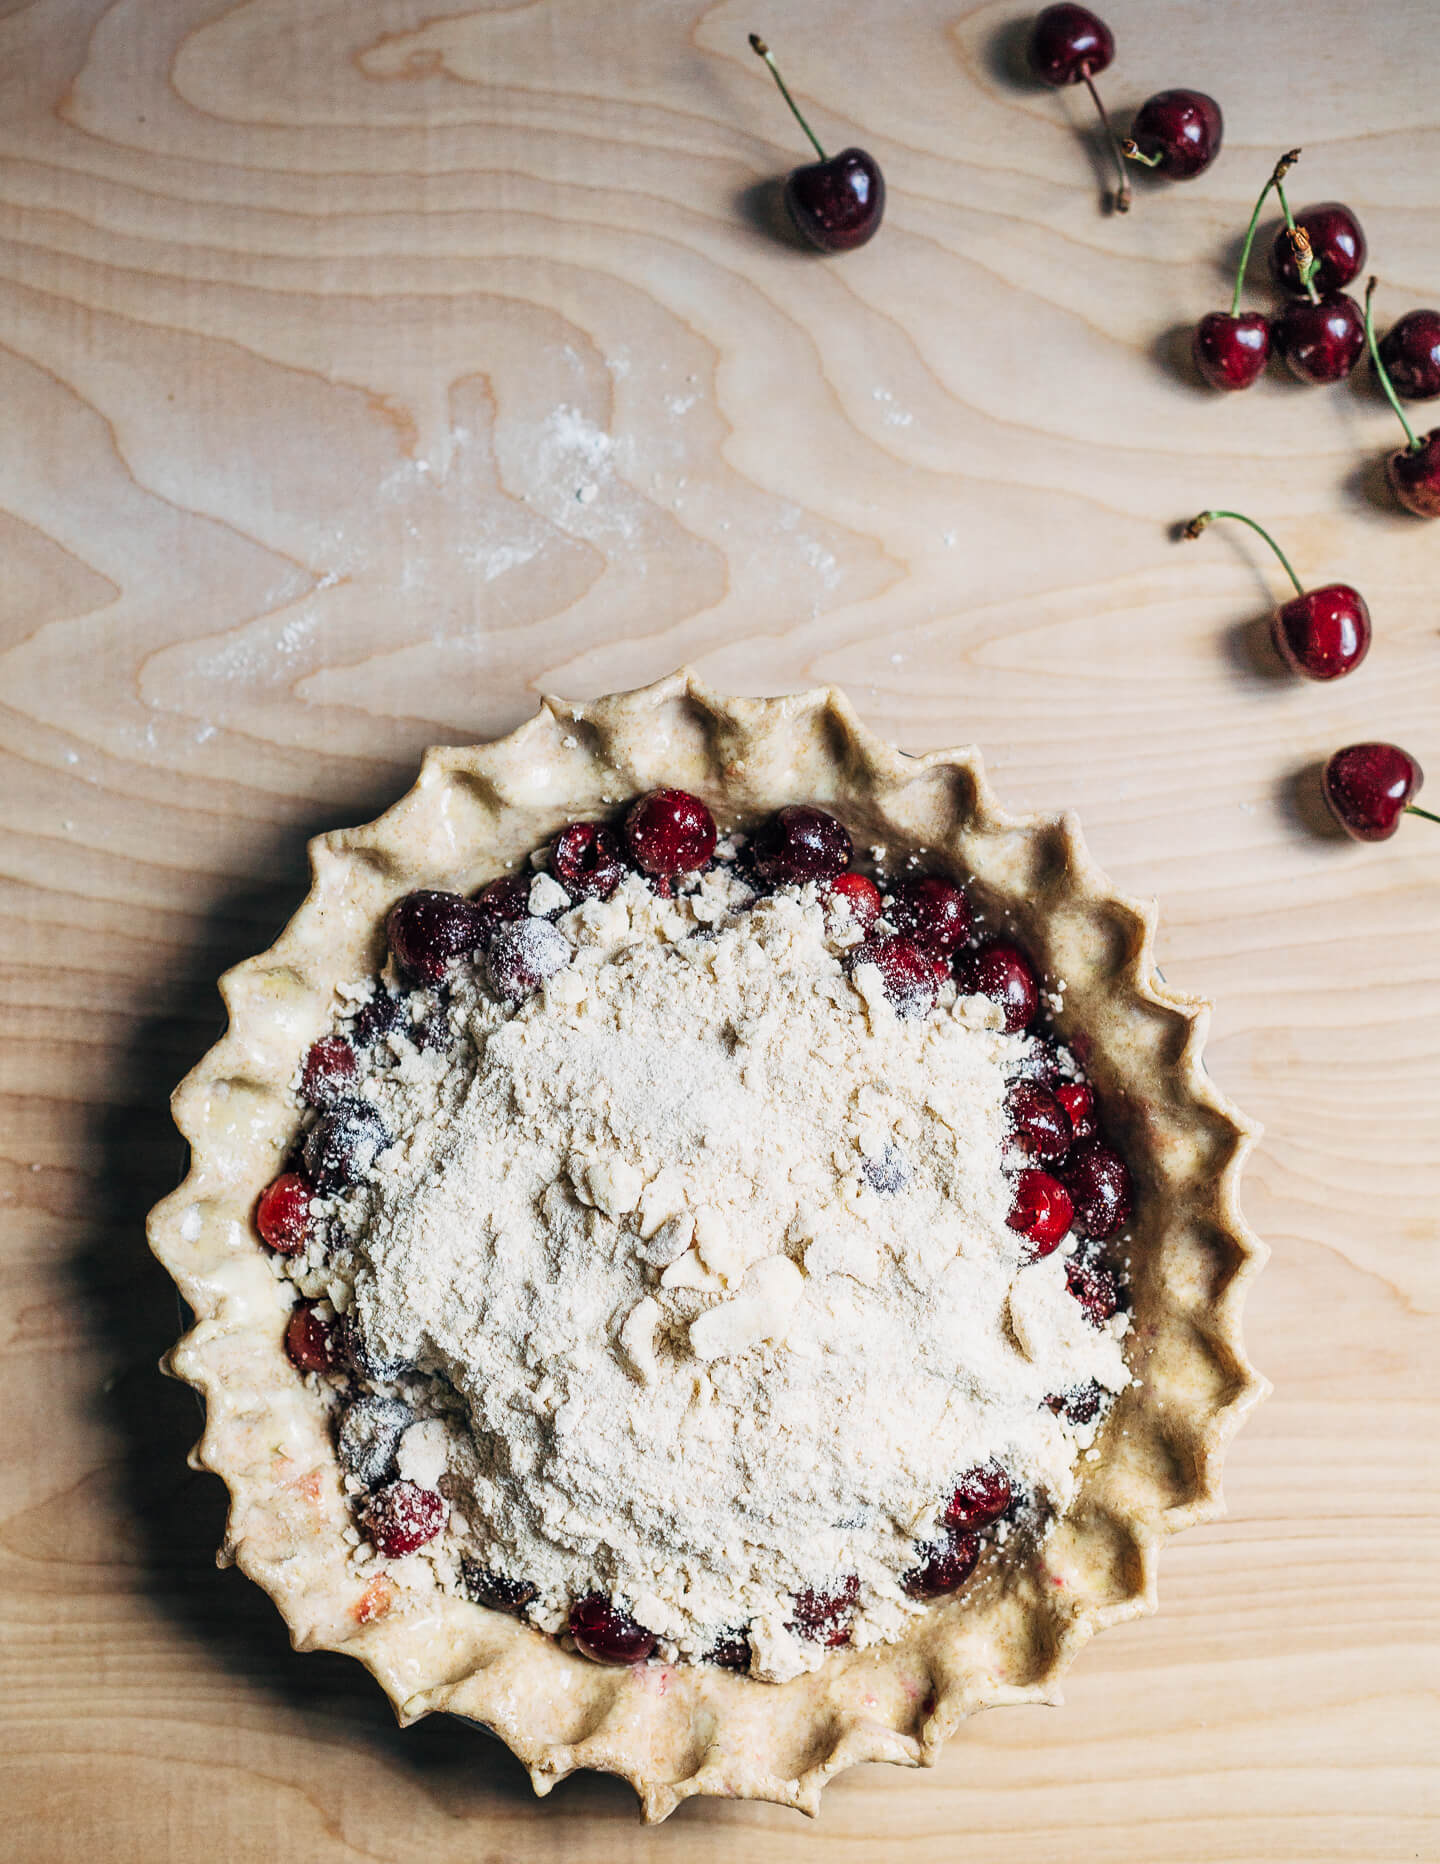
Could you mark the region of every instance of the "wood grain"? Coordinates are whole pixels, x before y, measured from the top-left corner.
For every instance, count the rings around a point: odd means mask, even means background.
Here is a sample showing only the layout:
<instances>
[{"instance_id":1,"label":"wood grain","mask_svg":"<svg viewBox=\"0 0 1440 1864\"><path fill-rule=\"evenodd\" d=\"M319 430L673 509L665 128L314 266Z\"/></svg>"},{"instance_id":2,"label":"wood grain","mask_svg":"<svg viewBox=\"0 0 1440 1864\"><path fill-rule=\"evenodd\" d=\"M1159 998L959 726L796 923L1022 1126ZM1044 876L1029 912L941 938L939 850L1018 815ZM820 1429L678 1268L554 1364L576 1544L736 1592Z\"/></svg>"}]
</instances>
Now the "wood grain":
<instances>
[{"instance_id":1,"label":"wood grain","mask_svg":"<svg viewBox=\"0 0 1440 1864\"><path fill-rule=\"evenodd\" d=\"M1106 2L1122 51L1106 88L1120 110L1177 81L1221 96L1229 141L1212 174L1103 218L1083 111L1015 80L1016 8L794 0L772 19L688 0L459 5L453 0L5 0L0 6L0 596L5 1160L0 1747L9 1855L28 1860L721 1859L1340 1860L1440 1857L1435 1765L1440 846L1424 823L1369 851L1314 832L1314 760L1355 737L1395 737L1440 771L1434 529L1387 508L1374 463L1397 436L1371 386L1210 397L1177 364L1177 332L1226 299L1237 234L1274 155L1303 144L1295 201L1343 195L1365 218L1387 312L1440 298L1440 57L1429 0ZM182 1164L165 1095L216 1032L218 970L267 942L302 887L305 835L368 816L406 785L425 744L510 728L546 689L583 695L642 682L684 661L745 692L841 681L873 725L909 747L978 740L1014 807L1078 807L1097 855L1122 887L1163 897L1166 975L1217 1000L1212 1068L1269 1133L1248 1181L1249 1214L1276 1251L1251 1305L1252 1351L1277 1388L1232 1455L1229 1522L1187 1535L1164 1559L1161 1617L1106 1634L1078 1664L1064 1709L986 1715L923 1777L867 1768L832 1787L818 1827L773 1808L700 1804L643 1833L625 1788L586 1777L539 1806L508 1755L443 1721L398 1734L362 1672L338 1658L292 1655L265 1598L209 1560L222 1522L218 1484L185 1471L194 1403L153 1370L177 1323L172 1290L143 1252L142 1217ZM1276 574L1239 534L1177 547L1171 526L1214 502L1270 520L1308 576L1362 585L1378 632L1364 671L1330 690L1279 680L1255 640ZM868 145L891 182L882 237L839 263L798 250L776 219L774 178L803 153L744 32L768 33L824 139Z\"/></svg>"}]
</instances>

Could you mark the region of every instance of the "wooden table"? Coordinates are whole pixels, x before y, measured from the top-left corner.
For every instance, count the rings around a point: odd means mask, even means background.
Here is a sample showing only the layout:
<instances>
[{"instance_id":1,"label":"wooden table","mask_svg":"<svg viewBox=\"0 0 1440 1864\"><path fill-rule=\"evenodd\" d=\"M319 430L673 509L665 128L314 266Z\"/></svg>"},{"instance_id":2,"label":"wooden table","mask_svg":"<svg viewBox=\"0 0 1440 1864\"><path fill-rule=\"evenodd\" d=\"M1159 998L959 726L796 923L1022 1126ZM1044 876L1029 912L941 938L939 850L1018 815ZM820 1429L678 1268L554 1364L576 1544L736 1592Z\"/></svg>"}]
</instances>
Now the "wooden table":
<instances>
[{"instance_id":1,"label":"wooden table","mask_svg":"<svg viewBox=\"0 0 1440 1864\"><path fill-rule=\"evenodd\" d=\"M0 6L0 331L6 1089L0 1745L8 1855L30 1860L872 1860L1383 1860L1440 1857L1434 1760L1440 1265L1440 836L1421 821L1364 850L1316 830L1314 762L1354 738L1393 737L1440 770L1439 532L1389 506L1376 463L1399 433L1367 377L1326 392L1271 379L1243 398L1201 391L1182 362L1186 327L1225 300L1238 234L1275 155L1304 144L1292 200L1344 196L1365 217L1385 315L1440 297L1440 52L1430 0L1105 2L1122 49L1105 87L1121 112L1161 85L1190 81L1223 98L1229 141L1211 174L1104 217L1082 99L1017 82L1012 7L796 0L766 19L735 4L276 0L5 0ZM549 690L580 696L643 682L684 661L744 692L840 681L873 724L909 748L978 740L1014 807L1080 809L1094 852L1124 889L1161 895L1166 975L1218 1002L1210 1061L1269 1134L1248 1177L1248 1213L1275 1250L1250 1306L1250 1345L1277 1389L1232 1452L1229 1522L1187 1535L1164 1558L1162 1616L1106 1634L1074 1670L1067 1708L988 1714L926 1776L870 1767L832 1786L818 1826L768 1806L697 1804L643 1832L626 1788L587 1776L540 1805L506 1753L440 1720L401 1734L357 1666L290 1652L268 1601L210 1560L223 1516L219 1484L185 1470L195 1402L154 1369L177 1324L172 1288L144 1251L142 1217L182 1167L165 1096L217 1030L216 973L267 941L302 889L305 836L368 816L408 784L424 745L508 730ZM1278 676L1256 626L1283 583L1255 540L1235 529L1180 547L1172 527L1211 502L1271 521L1306 577L1363 585L1378 632L1364 671L1331 689ZM774 178L805 151L744 39L767 31L824 140L867 144L891 182L882 236L841 261L801 252L776 220Z\"/></svg>"}]
</instances>

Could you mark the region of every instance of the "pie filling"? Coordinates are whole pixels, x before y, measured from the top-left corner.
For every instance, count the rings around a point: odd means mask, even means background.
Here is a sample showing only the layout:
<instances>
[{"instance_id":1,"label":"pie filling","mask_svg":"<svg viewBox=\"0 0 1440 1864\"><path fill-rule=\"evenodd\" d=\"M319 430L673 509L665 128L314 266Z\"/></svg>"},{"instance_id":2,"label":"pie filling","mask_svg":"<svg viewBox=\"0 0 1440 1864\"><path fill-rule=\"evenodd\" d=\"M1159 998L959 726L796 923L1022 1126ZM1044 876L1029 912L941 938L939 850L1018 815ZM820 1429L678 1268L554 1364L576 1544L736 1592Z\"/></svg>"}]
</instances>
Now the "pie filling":
<instances>
[{"instance_id":1,"label":"pie filling","mask_svg":"<svg viewBox=\"0 0 1440 1864\"><path fill-rule=\"evenodd\" d=\"M600 1661L709 1660L776 1682L817 1666L830 1646L893 1641L915 1616L1054 1524L1112 1397L1129 1383L1119 1259L1131 1199L1127 1167L1101 1135L1095 1096L1069 1052L1041 1028L1038 981L1022 952L976 934L961 886L915 870L888 886L852 871L849 835L824 812L796 806L717 846L714 822L696 799L665 790L639 800L621 826L572 823L527 872L493 883L473 901L435 891L407 896L390 914L387 973L346 990L337 1031L312 1047L296 1084L308 1118L296 1159L259 1200L258 1231L298 1296L286 1339L291 1359L333 1410L336 1447L355 1506L354 1560L415 1588L438 1584L518 1615Z\"/></svg>"}]
</instances>

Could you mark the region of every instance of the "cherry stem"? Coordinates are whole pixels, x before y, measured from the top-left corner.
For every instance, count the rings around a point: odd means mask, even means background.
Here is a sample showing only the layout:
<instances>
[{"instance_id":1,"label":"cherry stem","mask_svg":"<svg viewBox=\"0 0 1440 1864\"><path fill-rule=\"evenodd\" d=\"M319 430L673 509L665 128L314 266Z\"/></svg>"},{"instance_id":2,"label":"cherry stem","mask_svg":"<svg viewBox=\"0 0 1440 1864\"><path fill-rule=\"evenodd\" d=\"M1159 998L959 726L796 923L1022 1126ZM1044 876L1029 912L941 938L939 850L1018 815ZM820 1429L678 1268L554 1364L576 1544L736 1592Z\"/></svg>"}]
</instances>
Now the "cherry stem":
<instances>
[{"instance_id":1,"label":"cherry stem","mask_svg":"<svg viewBox=\"0 0 1440 1864\"><path fill-rule=\"evenodd\" d=\"M1403 808L1403 813L1411 813L1433 822L1440 823L1440 816L1413 804L1406 804Z\"/></svg>"},{"instance_id":2,"label":"cherry stem","mask_svg":"<svg viewBox=\"0 0 1440 1864\"><path fill-rule=\"evenodd\" d=\"M1319 295L1313 283L1313 275L1318 263L1314 255L1308 233L1304 228L1297 227L1287 201L1281 180L1276 178L1274 184L1297 260L1300 281L1312 303L1319 303Z\"/></svg>"},{"instance_id":3,"label":"cherry stem","mask_svg":"<svg viewBox=\"0 0 1440 1864\"><path fill-rule=\"evenodd\" d=\"M1101 98L1093 82L1088 66L1081 69L1081 76L1092 98L1116 166L1119 184L1114 200L1114 210L1118 213L1127 213L1130 209L1133 198L1120 144Z\"/></svg>"},{"instance_id":4,"label":"cherry stem","mask_svg":"<svg viewBox=\"0 0 1440 1864\"><path fill-rule=\"evenodd\" d=\"M1210 510L1200 514L1187 525L1183 534L1186 539L1196 539L1210 523L1218 519L1228 519L1240 522L1255 531L1272 549L1287 573L1298 595L1304 597L1305 591L1289 560L1270 534L1258 523L1244 514L1228 510Z\"/></svg>"},{"instance_id":5,"label":"cherry stem","mask_svg":"<svg viewBox=\"0 0 1440 1864\"><path fill-rule=\"evenodd\" d=\"M759 35L753 33L748 36L751 49L764 60L781 93L800 126L811 143L821 161L827 160L825 152L796 103L785 82L766 43Z\"/></svg>"},{"instance_id":6,"label":"cherry stem","mask_svg":"<svg viewBox=\"0 0 1440 1864\"><path fill-rule=\"evenodd\" d=\"M1420 451L1421 444L1408 420L1381 358L1374 328L1373 309L1373 298L1378 281L1373 275L1368 282L1365 300L1365 329L1367 341L1374 366L1382 387L1405 431L1411 452Z\"/></svg>"},{"instance_id":7,"label":"cherry stem","mask_svg":"<svg viewBox=\"0 0 1440 1864\"><path fill-rule=\"evenodd\" d=\"M1257 199L1247 230L1239 262L1230 315L1234 317L1239 315L1243 287L1250 256L1262 209L1271 189L1280 187L1284 177L1299 159L1301 149L1287 151L1280 159Z\"/></svg>"},{"instance_id":8,"label":"cherry stem","mask_svg":"<svg viewBox=\"0 0 1440 1864\"><path fill-rule=\"evenodd\" d=\"M1132 137L1121 141L1120 148L1126 160L1138 162L1151 169L1158 167L1164 159L1163 154L1147 155L1142 152Z\"/></svg>"}]
</instances>

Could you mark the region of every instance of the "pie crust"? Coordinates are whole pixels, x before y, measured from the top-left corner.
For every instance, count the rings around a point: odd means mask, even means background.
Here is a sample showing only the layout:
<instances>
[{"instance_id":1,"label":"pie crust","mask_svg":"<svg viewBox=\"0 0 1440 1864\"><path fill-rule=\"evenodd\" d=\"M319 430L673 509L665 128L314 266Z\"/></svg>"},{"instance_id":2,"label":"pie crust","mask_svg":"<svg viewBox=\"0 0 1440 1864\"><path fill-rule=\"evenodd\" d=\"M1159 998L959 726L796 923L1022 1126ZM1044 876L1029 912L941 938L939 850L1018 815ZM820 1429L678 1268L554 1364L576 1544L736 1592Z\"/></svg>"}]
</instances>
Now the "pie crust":
<instances>
[{"instance_id":1,"label":"pie crust","mask_svg":"<svg viewBox=\"0 0 1440 1864\"><path fill-rule=\"evenodd\" d=\"M1155 1609L1157 1548L1165 1536L1220 1514L1223 1448L1267 1387L1246 1360L1239 1329L1244 1290L1267 1254L1238 1211L1237 1181L1259 1131L1212 1083L1201 1061L1209 1005L1168 989L1154 968L1154 904L1118 897L1086 853L1073 816L1016 818L998 808L973 747L911 758L873 736L834 688L771 699L728 698L683 671L642 690L576 705L547 698L535 718L493 745L429 750L414 788L374 823L314 840L311 892L273 947L221 979L229 1030L174 1093L173 1114L192 1151L186 1181L150 1213L148 1240L197 1317L163 1365L203 1394L208 1422L190 1460L224 1479L232 1497L220 1563L236 1563L277 1602L297 1648L346 1651L372 1670L404 1724L445 1709L499 1734L527 1767L538 1795L580 1767L616 1773L633 1784L649 1821L696 1794L765 1799L813 1814L826 1781L861 1760L928 1766L965 1717L991 1705L1060 1701L1060 1677L1096 1630ZM273 1274L253 1232L253 1205L292 1145L299 1117L291 1086L299 1057L332 1024L336 986L380 967L388 906L418 885L470 892L528 857L567 821L612 812L632 795L664 784L699 794L728 829L796 800L834 810L862 849L876 842L955 866L989 924L1010 923L1047 977L1065 979L1061 1034L1078 1045L1138 1188L1128 1271L1133 1313L1126 1353L1138 1381L1111 1408L1094 1459L1080 1461L1078 1495L1047 1540L928 1610L898 1643L832 1653L820 1669L777 1686L706 1665L599 1667L513 1618L453 1595L393 1592L384 1577L357 1578L343 1534L352 1522L325 1416L282 1350L291 1289Z\"/></svg>"}]
</instances>

